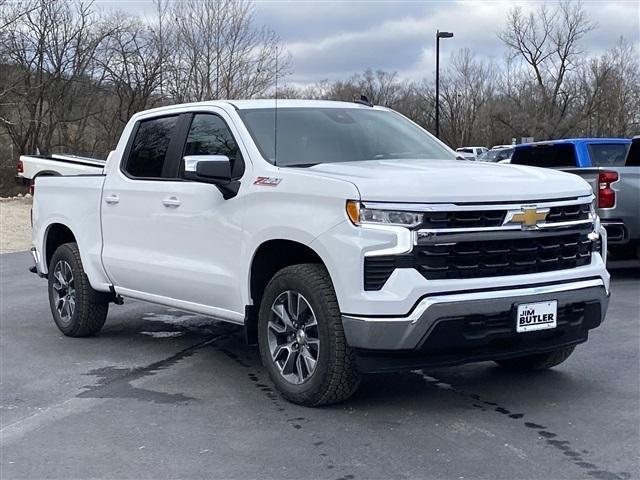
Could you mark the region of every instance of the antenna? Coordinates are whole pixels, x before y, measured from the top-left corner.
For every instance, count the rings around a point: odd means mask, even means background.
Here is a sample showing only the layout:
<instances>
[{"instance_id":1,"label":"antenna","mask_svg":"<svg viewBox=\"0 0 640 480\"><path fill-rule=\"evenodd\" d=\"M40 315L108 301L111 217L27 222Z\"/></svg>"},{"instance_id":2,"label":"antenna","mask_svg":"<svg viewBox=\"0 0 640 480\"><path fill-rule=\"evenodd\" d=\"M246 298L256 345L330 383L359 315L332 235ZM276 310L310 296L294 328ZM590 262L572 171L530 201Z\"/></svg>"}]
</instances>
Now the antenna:
<instances>
[{"instance_id":1,"label":"antenna","mask_svg":"<svg viewBox=\"0 0 640 480\"><path fill-rule=\"evenodd\" d=\"M276 45L275 70L275 97L274 120L274 166L277 166L277 137L278 105L278 45Z\"/></svg>"}]
</instances>

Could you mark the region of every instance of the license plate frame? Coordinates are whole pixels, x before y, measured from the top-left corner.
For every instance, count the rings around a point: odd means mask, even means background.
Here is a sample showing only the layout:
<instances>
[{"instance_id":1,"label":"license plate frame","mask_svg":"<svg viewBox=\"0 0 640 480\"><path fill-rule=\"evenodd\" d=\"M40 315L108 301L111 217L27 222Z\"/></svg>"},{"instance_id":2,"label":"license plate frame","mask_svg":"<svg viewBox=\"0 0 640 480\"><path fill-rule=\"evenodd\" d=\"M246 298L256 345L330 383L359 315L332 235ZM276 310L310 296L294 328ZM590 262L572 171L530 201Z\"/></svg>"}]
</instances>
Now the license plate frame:
<instances>
[{"instance_id":1,"label":"license plate frame","mask_svg":"<svg viewBox=\"0 0 640 480\"><path fill-rule=\"evenodd\" d=\"M517 304L516 309L515 320L517 333L524 333L543 330L553 329L557 327L557 300L550 300L548 301L536 302Z\"/></svg>"}]
</instances>

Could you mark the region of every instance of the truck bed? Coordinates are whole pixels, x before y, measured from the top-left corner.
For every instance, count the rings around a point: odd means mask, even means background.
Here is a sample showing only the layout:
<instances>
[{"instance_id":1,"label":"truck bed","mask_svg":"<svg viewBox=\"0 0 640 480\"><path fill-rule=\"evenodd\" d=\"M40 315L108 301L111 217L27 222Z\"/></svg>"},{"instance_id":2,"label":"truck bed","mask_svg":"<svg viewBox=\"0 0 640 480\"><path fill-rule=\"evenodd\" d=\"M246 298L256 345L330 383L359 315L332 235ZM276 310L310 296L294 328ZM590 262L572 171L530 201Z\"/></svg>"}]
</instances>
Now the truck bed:
<instances>
[{"instance_id":1,"label":"truck bed","mask_svg":"<svg viewBox=\"0 0 640 480\"><path fill-rule=\"evenodd\" d=\"M80 175L101 173L106 163L105 159L92 158L73 155L51 154L53 155L21 155L18 165L18 177L27 180L32 180L39 176L57 176Z\"/></svg>"},{"instance_id":2,"label":"truck bed","mask_svg":"<svg viewBox=\"0 0 640 480\"><path fill-rule=\"evenodd\" d=\"M37 232L39 238L33 238L34 246L38 246L39 250L42 254L39 266L41 272L46 273L48 268L48 261L53 252L47 250L44 237L49 229L43 227L42 222L46 221L50 228L56 225L70 230L74 235L80 249L83 253L83 263L93 288L104 290L107 282L100 258L102 245L102 229L100 217L102 188L106 177L100 173L92 175L70 176L43 176L37 179L37 188L33 203L32 217L34 236Z\"/></svg>"}]
</instances>

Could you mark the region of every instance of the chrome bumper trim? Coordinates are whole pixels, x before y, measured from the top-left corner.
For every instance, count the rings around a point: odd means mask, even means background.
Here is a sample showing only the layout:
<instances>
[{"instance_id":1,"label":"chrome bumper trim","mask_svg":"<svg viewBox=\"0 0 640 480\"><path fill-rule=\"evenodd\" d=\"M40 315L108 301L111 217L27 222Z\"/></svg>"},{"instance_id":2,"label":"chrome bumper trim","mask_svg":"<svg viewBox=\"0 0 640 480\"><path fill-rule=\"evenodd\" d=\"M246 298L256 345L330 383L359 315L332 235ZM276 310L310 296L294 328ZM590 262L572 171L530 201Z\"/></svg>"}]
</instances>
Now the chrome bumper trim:
<instances>
[{"instance_id":1,"label":"chrome bumper trim","mask_svg":"<svg viewBox=\"0 0 640 480\"><path fill-rule=\"evenodd\" d=\"M558 301L559 306L582 301L597 300L601 303L601 314L603 319L607 308L609 293L602 279L593 279L560 284L490 291L442 295L424 298L408 315L395 317L372 317L342 314L344 331L350 347L374 350L408 350L413 349L428 336L440 319L471 314L489 314L507 311L517 303L531 303L547 299L551 296Z\"/></svg>"},{"instance_id":2,"label":"chrome bumper trim","mask_svg":"<svg viewBox=\"0 0 640 480\"><path fill-rule=\"evenodd\" d=\"M398 321L410 323L416 323L428 308L438 303L444 303L503 298L530 295L535 295L553 293L592 287L605 287L604 281L600 279L594 279L575 282L534 287L527 287L510 290L503 290L487 291L475 293L453 294L429 297L425 298L419 302L409 314L405 316L389 317L373 317L350 315L343 315L343 318L347 318L362 321Z\"/></svg>"}]
</instances>

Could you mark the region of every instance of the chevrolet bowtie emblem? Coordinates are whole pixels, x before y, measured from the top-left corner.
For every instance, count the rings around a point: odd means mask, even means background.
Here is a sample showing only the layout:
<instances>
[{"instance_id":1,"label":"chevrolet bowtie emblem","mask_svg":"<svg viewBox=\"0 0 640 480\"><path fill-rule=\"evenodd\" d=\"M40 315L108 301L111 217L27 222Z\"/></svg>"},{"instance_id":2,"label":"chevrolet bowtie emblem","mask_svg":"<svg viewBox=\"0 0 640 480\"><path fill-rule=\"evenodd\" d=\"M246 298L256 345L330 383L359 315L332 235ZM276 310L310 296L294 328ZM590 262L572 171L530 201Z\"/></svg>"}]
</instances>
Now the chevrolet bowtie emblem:
<instances>
[{"instance_id":1,"label":"chevrolet bowtie emblem","mask_svg":"<svg viewBox=\"0 0 640 480\"><path fill-rule=\"evenodd\" d=\"M520 223L522 230L532 230L538 228L538 224L544 222L549 212L549 208L543 209L538 209L535 207L523 207L521 211L510 212L505 223Z\"/></svg>"}]
</instances>

